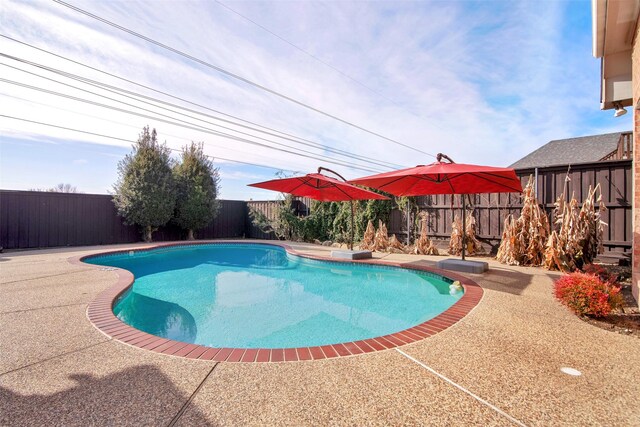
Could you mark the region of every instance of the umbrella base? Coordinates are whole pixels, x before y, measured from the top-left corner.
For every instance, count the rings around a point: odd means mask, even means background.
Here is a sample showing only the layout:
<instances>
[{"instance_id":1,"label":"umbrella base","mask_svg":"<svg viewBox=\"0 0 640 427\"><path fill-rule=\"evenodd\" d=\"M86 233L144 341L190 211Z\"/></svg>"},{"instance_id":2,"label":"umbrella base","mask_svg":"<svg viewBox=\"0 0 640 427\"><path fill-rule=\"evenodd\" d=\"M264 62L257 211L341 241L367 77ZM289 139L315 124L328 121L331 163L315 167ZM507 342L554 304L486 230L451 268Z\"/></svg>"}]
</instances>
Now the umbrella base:
<instances>
[{"instance_id":1,"label":"umbrella base","mask_svg":"<svg viewBox=\"0 0 640 427\"><path fill-rule=\"evenodd\" d=\"M344 251L331 251L331 257L334 258L353 260L368 259L372 258L372 251Z\"/></svg>"},{"instance_id":2,"label":"umbrella base","mask_svg":"<svg viewBox=\"0 0 640 427\"><path fill-rule=\"evenodd\" d=\"M439 269L464 272L466 273L481 274L488 270L488 263L480 261L473 261L457 259L447 259L436 262Z\"/></svg>"}]
</instances>

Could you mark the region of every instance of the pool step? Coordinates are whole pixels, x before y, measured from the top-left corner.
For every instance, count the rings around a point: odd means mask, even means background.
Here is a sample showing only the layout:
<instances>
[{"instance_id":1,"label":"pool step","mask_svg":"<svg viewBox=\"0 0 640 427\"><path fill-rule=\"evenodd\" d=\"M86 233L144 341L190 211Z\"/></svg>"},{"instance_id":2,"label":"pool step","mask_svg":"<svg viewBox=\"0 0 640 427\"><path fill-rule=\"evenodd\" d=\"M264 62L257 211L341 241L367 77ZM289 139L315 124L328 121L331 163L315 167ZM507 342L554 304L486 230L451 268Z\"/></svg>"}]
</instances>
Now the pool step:
<instances>
[{"instance_id":1,"label":"pool step","mask_svg":"<svg viewBox=\"0 0 640 427\"><path fill-rule=\"evenodd\" d=\"M437 262L437 267L440 269L470 273L477 274L481 274L488 270L488 263L480 261L473 261L457 259L446 259Z\"/></svg>"},{"instance_id":2,"label":"pool step","mask_svg":"<svg viewBox=\"0 0 640 427\"><path fill-rule=\"evenodd\" d=\"M363 250L359 251L353 251L338 250L334 251L331 251L331 258L348 259L352 260L369 259L373 257L371 251L367 251Z\"/></svg>"}]
</instances>

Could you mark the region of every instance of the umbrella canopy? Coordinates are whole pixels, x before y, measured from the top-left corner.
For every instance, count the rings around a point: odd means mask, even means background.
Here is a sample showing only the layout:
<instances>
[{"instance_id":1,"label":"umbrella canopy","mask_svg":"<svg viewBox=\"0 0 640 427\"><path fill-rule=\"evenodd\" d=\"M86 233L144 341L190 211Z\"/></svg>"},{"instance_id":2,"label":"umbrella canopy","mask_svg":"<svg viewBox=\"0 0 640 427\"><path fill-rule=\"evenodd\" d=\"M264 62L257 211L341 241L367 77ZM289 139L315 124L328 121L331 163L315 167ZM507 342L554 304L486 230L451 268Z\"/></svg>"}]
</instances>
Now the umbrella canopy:
<instances>
[{"instance_id":1,"label":"umbrella canopy","mask_svg":"<svg viewBox=\"0 0 640 427\"><path fill-rule=\"evenodd\" d=\"M378 189L397 196L415 196L437 194L466 194L512 192L522 192L522 186L520 180L513 169L466 164L450 163L438 161L429 165L422 165L410 168L354 179L349 182Z\"/></svg>"},{"instance_id":2,"label":"umbrella canopy","mask_svg":"<svg viewBox=\"0 0 640 427\"><path fill-rule=\"evenodd\" d=\"M303 176L272 180L253 184L249 184L249 186L288 193L296 196L307 197L324 202L331 201L343 201L377 199L389 199L382 195L324 175L319 173L314 173Z\"/></svg>"}]
</instances>

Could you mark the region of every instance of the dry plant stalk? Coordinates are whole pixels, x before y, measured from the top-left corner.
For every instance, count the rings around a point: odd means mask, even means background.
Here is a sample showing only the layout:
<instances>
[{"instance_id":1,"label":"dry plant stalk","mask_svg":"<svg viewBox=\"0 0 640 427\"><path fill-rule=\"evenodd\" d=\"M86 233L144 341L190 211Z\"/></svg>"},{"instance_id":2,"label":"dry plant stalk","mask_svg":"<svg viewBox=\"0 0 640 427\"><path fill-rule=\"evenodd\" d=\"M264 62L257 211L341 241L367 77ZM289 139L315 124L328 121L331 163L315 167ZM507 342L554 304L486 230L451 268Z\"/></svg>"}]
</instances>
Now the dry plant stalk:
<instances>
[{"instance_id":1,"label":"dry plant stalk","mask_svg":"<svg viewBox=\"0 0 640 427\"><path fill-rule=\"evenodd\" d=\"M381 252L386 250L389 246L389 240L388 233L385 223L384 225L380 219L378 229L375 235L374 245L372 250Z\"/></svg>"},{"instance_id":2,"label":"dry plant stalk","mask_svg":"<svg viewBox=\"0 0 640 427\"><path fill-rule=\"evenodd\" d=\"M420 213L421 233L419 239L416 240L415 244L414 253L424 255L439 255L438 250L433 243L428 237L427 232L427 220L428 214L425 212Z\"/></svg>"},{"instance_id":3,"label":"dry plant stalk","mask_svg":"<svg viewBox=\"0 0 640 427\"><path fill-rule=\"evenodd\" d=\"M466 253L470 255L481 254L485 252L481 244L477 239L476 234L476 220L471 211L467 214L466 227Z\"/></svg>"},{"instance_id":4,"label":"dry plant stalk","mask_svg":"<svg viewBox=\"0 0 640 427\"><path fill-rule=\"evenodd\" d=\"M525 251L522 236L522 229L520 221L515 219L510 213L504 220L503 231L499 248L496 257L499 262L510 265L520 265Z\"/></svg>"},{"instance_id":5,"label":"dry plant stalk","mask_svg":"<svg viewBox=\"0 0 640 427\"><path fill-rule=\"evenodd\" d=\"M405 247L397 238L395 234L393 234L390 239L388 244L387 251L391 253L406 253L406 251Z\"/></svg>"},{"instance_id":6,"label":"dry plant stalk","mask_svg":"<svg viewBox=\"0 0 640 427\"><path fill-rule=\"evenodd\" d=\"M545 268L552 270L559 270L565 272L575 271L577 268L576 260L579 255L578 232L579 204L573 193L571 199L567 204L563 192L558 198L555 204L554 213L556 229L552 231L546 246L545 257Z\"/></svg>"},{"instance_id":7,"label":"dry plant stalk","mask_svg":"<svg viewBox=\"0 0 640 427\"><path fill-rule=\"evenodd\" d=\"M520 216L516 219L510 214L505 219L501 243L497 253L497 260L508 265L539 266L543 264L545 247L549 234L549 224L547 216L535 197L533 176L530 176L527 184L523 191L523 206Z\"/></svg>"},{"instance_id":8,"label":"dry plant stalk","mask_svg":"<svg viewBox=\"0 0 640 427\"><path fill-rule=\"evenodd\" d=\"M373 250L374 246L375 232L374 226L371 220L369 220L363 238L362 242L360 244L360 250Z\"/></svg>"},{"instance_id":9,"label":"dry plant stalk","mask_svg":"<svg viewBox=\"0 0 640 427\"><path fill-rule=\"evenodd\" d=\"M593 190L589 188L587 199L584 201L579 214L579 224L581 228L581 241L584 265L592 263L599 253L604 253L604 248L603 243L604 227L608 225L601 220L602 215L606 208L603 201L599 183ZM598 191L598 198L594 197Z\"/></svg>"},{"instance_id":10,"label":"dry plant stalk","mask_svg":"<svg viewBox=\"0 0 640 427\"><path fill-rule=\"evenodd\" d=\"M546 246L545 257L545 267L551 270L559 270L563 272L570 272L580 268L584 265L592 262L603 249L602 245L604 228L607 224L601 220L601 215L606 209L603 202L599 183L593 189L590 187L581 208L573 193L571 199L567 204L563 192L556 202L554 212L556 229L551 232ZM598 191L598 198L594 197Z\"/></svg>"},{"instance_id":11,"label":"dry plant stalk","mask_svg":"<svg viewBox=\"0 0 640 427\"><path fill-rule=\"evenodd\" d=\"M466 228L466 246L465 253L468 255L474 255L484 253L484 249L476 237L476 222L472 212L467 213ZM460 255L462 252L462 222L458 216L456 215L452 224L452 231L449 246L449 254L454 255Z\"/></svg>"},{"instance_id":12,"label":"dry plant stalk","mask_svg":"<svg viewBox=\"0 0 640 427\"><path fill-rule=\"evenodd\" d=\"M461 234L462 225L461 221L458 215L455 215L454 219L452 223L452 228L450 240L449 245L448 253L453 255L457 255L461 254L462 250L462 232Z\"/></svg>"}]
</instances>

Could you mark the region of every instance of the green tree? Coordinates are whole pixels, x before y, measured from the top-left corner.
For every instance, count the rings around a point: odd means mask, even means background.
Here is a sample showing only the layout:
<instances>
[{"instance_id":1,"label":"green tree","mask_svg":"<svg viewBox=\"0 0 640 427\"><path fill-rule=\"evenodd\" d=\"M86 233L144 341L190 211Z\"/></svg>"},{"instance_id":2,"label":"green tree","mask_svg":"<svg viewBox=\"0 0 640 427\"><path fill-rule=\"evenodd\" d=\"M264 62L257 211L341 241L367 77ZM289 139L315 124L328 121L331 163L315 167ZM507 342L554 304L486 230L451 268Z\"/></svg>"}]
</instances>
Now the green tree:
<instances>
[{"instance_id":1,"label":"green tree","mask_svg":"<svg viewBox=\"0 0 640 427\"><path fill-rule=\"evenodd\" d=\"M182 228L188 230L188 240L194 240L194 230L205 227L215 218L219 209L219 203L217 199L220 179L218 169L214 167L213 162L203 153L203 144L192 144L183 148L181 162L174 166L173 173L177 191L176 207L174 221Z\"/></svg>"},{"instance_id":2,"label":"green tree","mask_svg":"<svg viewBox=\"0 0 640 427\"><path fill-rule=\"evenodd\" d=\"M119 214L124 217L127 224L136 224L143 228L144 240L148 242L152 241L152 234L157 228L166 224L172 217L174 210L176 198L176 194L171 165L170 150L163 144L158 143L156 130L148 131L150 127L146 126L132 147L133 151L118 163L118 179L113 188L115 193L113 199Z\"/></svg>"}]
</instances>

